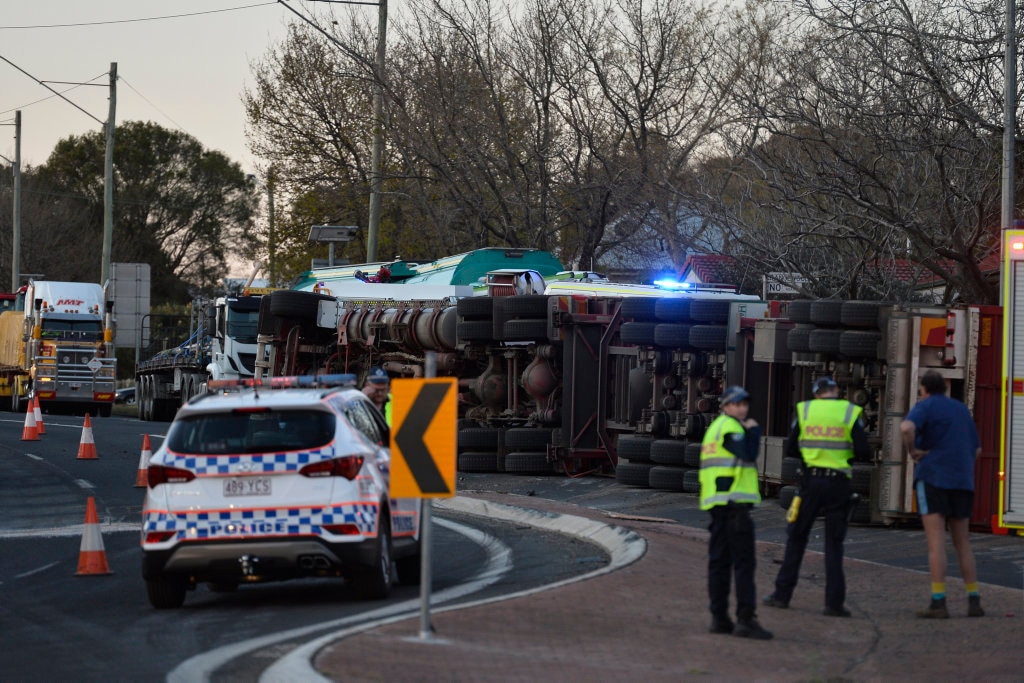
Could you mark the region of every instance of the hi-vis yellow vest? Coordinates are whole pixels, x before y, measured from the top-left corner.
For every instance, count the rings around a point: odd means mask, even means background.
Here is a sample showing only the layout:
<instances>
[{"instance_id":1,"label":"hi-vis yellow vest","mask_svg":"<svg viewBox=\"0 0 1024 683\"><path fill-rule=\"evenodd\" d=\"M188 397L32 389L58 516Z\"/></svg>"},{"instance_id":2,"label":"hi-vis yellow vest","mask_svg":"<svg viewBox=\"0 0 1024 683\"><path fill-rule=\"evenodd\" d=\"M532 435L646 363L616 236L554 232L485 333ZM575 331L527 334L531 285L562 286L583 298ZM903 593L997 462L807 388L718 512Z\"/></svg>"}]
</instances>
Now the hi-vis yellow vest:
<instances>
[{"instance_id":1,"label":"hi-vis yellow vest","mask_svg":"<svg viewBox=\"0 0 1024 683\"><path fill-rule=\"evenodd\" d=\"M743 427L735 418L722 414L707 429L702 444L699 478L701 487L701 509L705 510L732 502L758 504L761 499L759 492L756 462L745 462L724 448L725 439L731 434L745 431ZM722 491L718 491L718 482L722 477L730 480L728 488Z\"/></svg>"},{"instance_id":2,"label":"hi-vis yellow vest","mask_svg":"<svg viewBox=\"0 0 1024 683\"><path fill-rule=\"evenodd\" d=\"M853 475L849 462L853 455L852 440L852 429L862 412L862 408L844 400L838 399L817 399L797 404L797 417L799 429L799 446L804 462L807 466L840 470L848 476Z\"/></svg>"}]
</instances>

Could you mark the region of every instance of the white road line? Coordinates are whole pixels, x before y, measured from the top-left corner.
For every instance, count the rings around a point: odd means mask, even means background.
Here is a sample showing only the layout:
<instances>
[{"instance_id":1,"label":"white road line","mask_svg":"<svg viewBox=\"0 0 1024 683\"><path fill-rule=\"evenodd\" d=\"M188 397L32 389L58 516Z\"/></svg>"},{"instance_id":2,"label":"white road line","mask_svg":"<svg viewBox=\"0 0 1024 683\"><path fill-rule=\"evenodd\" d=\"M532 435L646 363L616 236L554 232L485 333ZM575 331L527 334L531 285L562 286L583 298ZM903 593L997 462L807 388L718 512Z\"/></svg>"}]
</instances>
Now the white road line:
<instances>
[{"instance_id":1,"label":"white road line","mask_svg":"<svg viewBox=\"0 0 1024 683\"><path fill-rule=\"evenodd\" d=\"M76 479L75 482L80 488L87 489L93 489L96 487L92 483L87 480L81 479Z\"/></svg>"},{"instance_id":2,"label":"white road line","mask_svg":"<svg viewBox=\"0 0 1024 683\"><path fill-rule=\"evenodd\" d=\"M38 538L52 538L72 536L81 536L84 531L84 524L64 527L38 528L0 531L0 539ZM131 523L123 522L117 523L100 523L100 533L129 532L140 533L142 523L136 522Z\"/></svg>"},{"instance_id":3,"label":"white road line","mask_svg":"<svg viewBox=\"0 0 1024 683\"><path fill-rule=\"evenodd\" d=\"M53 562L38 568L14 576L18 579L27 577L44 571L50 568L59 564L59 562Z\"/></svg>"},{"instance_id":4,"label":"white road line","mask_svg":"<svg viewBox=\"0 0 1024 683\"><path fill-rule=\"evenodd\" d=\"M25 453L26 456L39 461L43 461L44 459L40 456L30 453Z\"/></svg>"},{"instance_id":5,"label":"white road line","mask_svg":"<svg viewBox=\"0 0 1024 683\"><path fill-rule=\"evenodd\" d=\"M197 681L209 681L212 673L231 660L247 652L329 629L341 628L370 620L369 625L364 624L356 628L362 629L407 618L419 612L420 599L416 598L368 612L336 620L276 633L221 647L195 656L181 663L169 673L166 680L171 683L193 683ZM481 572L467 582L434 594L431 601L435 604L453 600L481 590L496 582L512 569L511 549L498 539L471 527L445 520L435 518L436 523L463 535L484 548L487 553L487 560ZM307 675L319 676L311 669L308 656L298 660L305 660L304 675L284 679L292 682L299 680L308 680ZM302 666L302 661L297 661L297 665Z\"/></svg>"}]
</instances>

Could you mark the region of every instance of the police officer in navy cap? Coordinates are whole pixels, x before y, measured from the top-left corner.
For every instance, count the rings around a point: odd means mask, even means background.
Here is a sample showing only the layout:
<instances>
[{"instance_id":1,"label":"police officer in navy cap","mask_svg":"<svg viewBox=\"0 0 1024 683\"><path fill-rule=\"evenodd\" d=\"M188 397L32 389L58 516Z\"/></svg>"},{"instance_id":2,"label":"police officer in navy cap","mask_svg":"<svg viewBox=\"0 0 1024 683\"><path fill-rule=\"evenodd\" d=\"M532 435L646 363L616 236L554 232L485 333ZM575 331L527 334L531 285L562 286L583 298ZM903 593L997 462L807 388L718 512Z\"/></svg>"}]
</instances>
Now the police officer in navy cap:
<instances>
[{"instance_id":1,"label":"police officer in navy cap","mask_svg":"<svg viewBox=\"0 0 1024 683\"><path fill-rule=\"evenodd\" d=\"M368 396L378 409L384 416L387 424L391 426L390 377L384 369L375 365L368 372L366 381L362 390L364 394Z\"/></svg>"},{"instance_id":2,"label":"police officer in navy cap","mask_svg":"<svg viewBox=\"0 0 1024 683\"><path fill-rule=\"evenodd\" d=\"M754 576L756 567L754 524L750 514L752 507L760 502L757 461L761 430L756 421L748 417L749 407L749 393L741 386L730 386L725 389L720 397L721 413L707 428L702 444L699 476L701 509L710 513L708 573L709 608L712 614L710 632L763 640L771 639L774 635L762 627L756 617L756 593ZM737 622L733 622L728 615L730 584L734 574L735 580Z\"/></svg>"},{"instance_id":3,"label":"police officer in navy cap","mask_svg":"<svg viewBox=\"0 0 1024 683\"><path fill-rule=\"evenodd\" d=\"M839 397L839 386L831 376L822 376L815 380L812 387L814 399L796 404L796 415L788 439L786 456L802 458L803 463L799 491L790 510L787 541L784 558L776 579L774 592L763 600L765 605L781 608L788 607L797 583L800 567L814 522L821 510L825 516L825 571L826 575L824 616L849 617L852 613L845 607L846 587L843 566L844 541L847 530L851 500L850 484L852 475L851 458L868 459L870 452L860 407Z\"/></svg>"}]
</instances>

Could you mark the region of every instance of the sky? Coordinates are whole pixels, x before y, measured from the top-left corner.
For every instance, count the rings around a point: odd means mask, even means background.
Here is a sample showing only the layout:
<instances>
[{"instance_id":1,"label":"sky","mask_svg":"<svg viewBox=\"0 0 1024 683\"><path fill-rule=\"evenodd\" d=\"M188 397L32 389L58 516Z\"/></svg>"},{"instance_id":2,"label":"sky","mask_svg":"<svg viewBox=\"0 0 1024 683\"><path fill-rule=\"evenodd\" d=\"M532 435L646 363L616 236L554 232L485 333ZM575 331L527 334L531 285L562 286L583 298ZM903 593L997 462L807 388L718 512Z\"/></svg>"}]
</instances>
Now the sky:
<instances>
[{"instance_id":1,"label":"sky","mask_svg":"<svg viewBox=\"0 0 1024 683\"><path fill-rule=\"evenodd\" d=\"M283 39L288 21L299 20L287 7L272 0L45 0L4 0L0 20L0 58L0 94L0 125L0 150L0 154L15 159L15 110L21 110L21 164L43 164L60 138L102 130L101 122L107 120L110 64L116 61L118 76L115 121L144 120L190 134L207 148L222 151L248 173L256 173L256 162L246 145L241 94L252 82L250 65ZM56 96L33 79L46 81L87 113ZM288 5L305 12L313 3L291 0ZM78 82L91 82L97 85L74 87Z\"/></svg>"}]
</instances>

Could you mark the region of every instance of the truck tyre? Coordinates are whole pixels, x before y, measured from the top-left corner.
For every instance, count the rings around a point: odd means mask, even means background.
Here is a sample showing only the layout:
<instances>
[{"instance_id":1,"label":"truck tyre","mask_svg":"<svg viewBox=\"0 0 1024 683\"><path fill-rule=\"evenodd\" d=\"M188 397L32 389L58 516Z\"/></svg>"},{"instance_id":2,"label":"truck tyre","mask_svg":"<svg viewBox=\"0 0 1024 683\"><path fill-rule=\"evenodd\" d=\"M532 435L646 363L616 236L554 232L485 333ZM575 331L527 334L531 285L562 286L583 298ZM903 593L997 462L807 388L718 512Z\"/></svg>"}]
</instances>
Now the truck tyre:
<instances>
[{"instance_id":1,"label":"truck tyre","mask_svg":"<svg viewBox=\"0 0 1024 683\"><path fill-rule=\"evenodd\" d=\"M96 414L100 417L106 418L112 416L112 403L99 403L95 405Z\"/></svg>"},{"instance_id":2,"label":"truck tyre","mask_svg":"<svg viewBox=\"0 0 1024 683\"><path fill-rule=\"evenodd\" d=\"M457 432L457 442L459 451L480 451L496 453L501 445L502 430L495 428L473 427L471 428L465 428Z\"/></svg>"},{"instance_id":3,"label":"truck tyre","mask_svg":"<svg viewBox=\"0 0 1024 683\"><path fill-rule=\"evenodd\" d=\"M839 350L842 355L855 358L874 359L879 358L879 347L882 337L881 332L861 330L847 330L842 332L839 342Z\"/></svg>"},{"instance_id":4,"label":"truck tyre","mask_svg":"<svg viewBox=\"0 0 1024 683\"><path fill-rule=\"evenodd\" d=\"M810 351L809 342L810 333L815 329L815 325L797 324L788 331L786 340L787 348L790 352L801 353L805 353Z\"/></svg>"},{"instance_id":5,"label":"truck tyre","mask_svg":"<svg viewBox=\"0 0 1024 683\"><path fill-rule=\"evenodd\" d=\"M689 338L690 344L694 348L713 351L725 351L728 330L726 325L695 325L691 328Z\"/></svg>"},{"instance_id":6,"label":"truck tyre","mask_svg":"<svg viewBox=\"0 0 1024 683\"><path fill-rule=\"evenodd\" d=\"M619 332L622 343L640 346L652 346L655 342L655 335L656 323L650 322L626 322L621 324Z\"/></svg>"},{"instance_id":7,"label":"truck tyre","mask_svg":"<svg viewBox=\"0 0 1024 683\"><path fill-rule=\"evenodd\" d=\"M281 319L270 311L271 297L267 295L261 298L260 303L260 308L258 320L258 334L272 336L276 336L280 330Z\"/></svg>"},{"instance_id":8,"label":"truck tyre","mask_svg":"<svg viewBox=\"0 0 1024 683\"><path fill-rule=\"evenodd\" d=\"M656 465L649 471L649 484L651 488L682 492L685 472L688 471L684 468L660 465Z\"/></svg>"},{"instance_id":9,"label":"truck tyre","mask_svg":"<svg viewBox=\"0 0 1024 683\"><path fill-rule=\"evenodd\" d=\"M292 290L278 290L271 293L270 311L273 315L283 318L311 321L316 319L320 301L334 300L332 296L311 292Z\"/></svg>"},{"instance_id":10,"label":"truck tyre","mask_svg":"<svg viewBox=\"0 0 1024 683\"><path fill-rule=\"evenodd\" d=\"M689 348L690 344L689 339L692 325L675 323L662 323L656 325L654 332L654 343L657 347L676 349Z\"/></svg>"},{"instance_id":11,"label":"truck tyre","mask_svg":"<svg viewBox=\"0 0 1024 683\"><path fill-rule=\"evenodd\" d=\"M867 525L872 523L872 502L870 498L862 497L854 507L850 521L854 524L862 524Z\"/></svg>"},{"instance_id":12,"label":"truck tyre","mask_svg":"<svg viewBox=\"0 0 1024 683\"><path fill-rule=\"evenodd\" d=\"M471 296L459 299L456 304L457 312L458 316L465 320L478 319L490 319L493 314L493 305L496 299L488 296Z\"/></svg>"},{"instance_id":13,"label":"truck tyre","mask_svg":"<svg viewBox=\"0 0 1024 683\"><path fill-rule=\"evenodd\" d=\"M616 443L616 452L618 457L626 459L632 462L650 462L653 440L648 436L624 434L619 436Z\"/></svg>"},{"instance_id":14,"label":"truck tyre","mask_svg":"<svg viewBox=\"0 0 1024 683\"><path fill-rule=\"evenodd\" d=\"M807 324L812 322L810 312L810 307L813 302L810 300L795 300L790 302L787 311L787 317L795 323L802 324Z\"/></svg>"},{"instance_id":15,"label":"truck tyre","mask_svg":"<svg viewBox=\"0 0 1024 683\"><path fill-rule=\"evenodd\" d=\"M684 456L685 460L684 464L689 467L699 467L701 458L702 444L699 442L694 441L687 443Z\"/></svg>"},{"instance_id":16,"label":"truck tyre","mask_svg":"<svg viewBox=\"0 0 1024 683\"><path fill-rule=\"evenodd\" d=\"M883 307L889 305L883 302L850 300L842 302L841 313L841 322L844 326L876 329L880 327L880 314Z\"/></svg>"},{"instance_id":17,"label":"truck tyre","mask_svg":"<svg viewBox=\"0 0 1024 683\"><path fill-rule=\"evenodd\" d=\"M683 489L683 493L700 493L699 469L688 469L684 472Z\"/></svg>"},{"instance_id":18,"label":"truck tyre","mask_svg":"<svg viewBox=\"0 0 1024 683\"><path fill-rule=\"evenodd\" d=\"M660 439L654 441L651 446L650 456L650 460L658 465L677 466L684 466L686 463L686 442L673 439Z\"/></svg>"},{"instance_id":19,"label":"truck tyre","mask_svg":"<svg viewBox=\"0 0 1024 683\"><path fill-rule=\"evenodd\" d=\"M504 445L508 451L544 451L552 441L552 430L547 428L522 427L507 429L504 435Z\"/></svg>"},{"instance_id":20,"label":"truck tyre","mask_svg":"<svg viewBox=\"0 0 1024 683\"><path fill-rule=\"evenodd\" d=\"M868 464L854 464L852 467L851 492L861 494L870 494L871 488L872 475L874 470L874 465Z\"/></svg>"},{"instance_id":21,"label":"truck tyre","mask_svg":"<svg viewBox=\"0 0 1024 683\"><path fill-rule=\"evenodd\" d=\"M678 322L687 322L691 320L690 315L690 310L691 300L684 298L663 297L658 299L655 305L655 316L659 321L671 323Z\"/></svg>"},{"instance_id":22,"label":"truck tyre","mask_svg":"<svg viewBox=\"0 0 1024 683\"><path fill-rule=\"evenodd\" d=\"M616 481L623 485L649 488L649 474L654 465L650 463L635 463L619 460L616 466Z\"/></svg>"},{"instance_id":23,"label":"truck tyre","mask_svg":"<svg viewBox=\"0 0 1024 683\"><path fill-rule=\"evenodd\" d=\"M620 305L620 311L623 318L638 321L652 321L656 319L655 312L655 308L659 298L655 297L624 297Z\"/></svg>"},{"instance_id":24,"label":"truck tyre","mask_svg":"<svg viewBox=\"0 0 1024 683\"><path fill-rule=\"evenodd\" d=\"M811 352L832 355L836 355L840 353L840 340L841 336L845 331L841 329L817 328L809 334L808 347Z\"/></svg>"},{"instance_id":25,"label":"truck tyre","mask_svg":"<svg viewBox=\"0 0 1024 683\"><path fill-rule=\"evenodd\" d=\"M726 323L728 319L731 302L727 300L708 300L696 299L691 302L690 310L690 314L693 320L700 322L713 323Z\"/></svg>"},{"instance_id":26,"label":"truck tyre","mask_svg":"<svg viewBox=\"0 0 1024 683\"><path fill-rule=\"evenodd\" d=\"M540 341L548 339L548 322L544 319L515 319L506 321L503 327L503 339L507 341Z\"/></svg>"},{"instance_id":27,"label":"truck tyre","mask_svg":"<svg viewBox=\"0 0 1024 683\"><path fill-rule=\"evenodd\" d=\"M842 306L844 302L836 300L823 299L811 302L810 313L811 322L820 325L828 325L837 326L842 324Z\"/></svg>"},{"instance_id":28,"label":"truck tyre","mask_svg":"<svg viewBox=\"0 0 1024 683\"><path fill-rule=\"evenodd\" d=\"M523 295L519 296L502 297L496 300L496 305L502 309L508 320L515 319L526 319L537 318L546 320L548 312L548 303L549 297L545 295Z\"/></svg>"},{"instance_id":29,"label":"truck tyre","mask_svg":"<svg viewBox=\"0 0 1024 683\"><path fill-rule=\"evenodd\" d=\"M473 472L488 473L496 472L500 471L498 465L498 456L496 452L480 452L468 451L457 454L457 471L469 473Z\"/></svg>"},{"instance_id":30,"label":"truck tyre","mask_svg":"<svg viewBox=\"0 0 1024 683\"><path fill-rule=\"evenodd\" d=\"M21 395L20 397L17 386L11 385L11 411L15 413L21 413L26 412L26 403Z\"/></svg>"},{"instance_id":31,"label":"truck tyre","mask_svg":"<svg viewBox=\"0 0 1024 683\"><path fill-rule=\"evenodd\" d=\"M459 342L485 341L489 341L493 339L491 320L466 320L457 323L456 332L457 338Z\"/></svg>"},{"instance_id":32,"label":"truck tyre","mask_svg":"<svg viewBox=\"0 0 1024 683\"><path fill-rule=\"evenodd\" d=\"M554 468L553 463L549 462L545 452L510 452L505 455L504 462L504 470L506 473L529 474L550 474L554 473Z\"/></svg>"}]
</instances>

